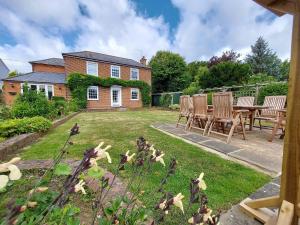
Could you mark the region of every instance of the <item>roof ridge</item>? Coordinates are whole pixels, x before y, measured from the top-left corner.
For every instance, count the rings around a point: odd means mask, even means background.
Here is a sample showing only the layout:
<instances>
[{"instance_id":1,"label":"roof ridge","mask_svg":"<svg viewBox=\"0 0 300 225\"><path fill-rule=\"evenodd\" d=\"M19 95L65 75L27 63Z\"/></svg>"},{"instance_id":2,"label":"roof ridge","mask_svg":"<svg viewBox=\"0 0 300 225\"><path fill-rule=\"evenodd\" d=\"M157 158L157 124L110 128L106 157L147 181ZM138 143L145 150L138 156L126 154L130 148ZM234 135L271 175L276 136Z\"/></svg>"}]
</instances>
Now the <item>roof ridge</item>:
<instances>
[{"instance_id":1,"label":"roof ridge","mask_svg":"<svg viewBox=\"0 0 300 225\"><path fill-rule=\"evenodd\" d=\"M83 51L72 52L66 53L61 53L64 54L68 54L81 53L85 52L87 53L91 53L104 55L112 57L120 58L123 59L132 60L138 63L141 63L133 59L129 58L122 57L108 54L97 52L86 50Z\"/></svg>"}]
</instances>

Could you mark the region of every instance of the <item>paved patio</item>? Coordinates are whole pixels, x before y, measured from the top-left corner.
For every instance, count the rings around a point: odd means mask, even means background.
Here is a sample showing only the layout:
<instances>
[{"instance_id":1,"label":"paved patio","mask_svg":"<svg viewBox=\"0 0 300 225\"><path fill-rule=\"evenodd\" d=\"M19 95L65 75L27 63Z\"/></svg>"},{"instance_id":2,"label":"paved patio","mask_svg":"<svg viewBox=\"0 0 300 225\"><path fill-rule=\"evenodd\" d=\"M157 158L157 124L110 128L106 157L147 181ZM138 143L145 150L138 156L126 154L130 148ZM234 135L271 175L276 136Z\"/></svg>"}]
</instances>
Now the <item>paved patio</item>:
<instances>
[{"instance_id":1,"label":"paved patio","mask_svg":"<svg viewBox=\"0 0 300 225\"><path fill-rule=\"evenodd\" d=\"M210 137L202 136L202 131L199 130L185 131L184 126L179 126L177 129L175 124L167 124L154 124L153 127L171 135L172 135L197 145L201 148L212 150L217 153L237 161L251 166L261 170L275 177L280 173L282 157L283 141L277 137L271 142L266 141L270 135L271 131L266 129L260 130L256 128L252 131L246 131L246 136L247 140L243 140L241 134L236 134L234 135L230 144L226 144L224 137L213 133Z\"/></svg>"},{"instance_id":2,"label":"paved patio","mask_svg":"<svg viewBox=\"0 0 300 225\"><path fill-rule=\"evenodd\" d=\"M236 134L234 135L230 144L226 144L224 137L214 134L209 137L205 136L202 136L202 132L198 130L185 131L183 125L176 128L176 124L154 124L153 127L163 132L179 138L190 143L197 145L201 148L207 150L214 152L222 156L250 166L263 171L275 177L271 182L265 185L249 196L250 199L255 199L277 195L279 194L280 188L280 176L278 176L281 170L282 153L283 145L283 141L276 137L273 142L268 142L267 140L271 132L270 130L260 130L256 128L252 131L246 131L247 140L242 140L241 135ZM243 213L239 208L239 204L235 205L229 210L221 215L221 224L226 225L260 225L261 223Z\"/></svg>"}]
</instances>

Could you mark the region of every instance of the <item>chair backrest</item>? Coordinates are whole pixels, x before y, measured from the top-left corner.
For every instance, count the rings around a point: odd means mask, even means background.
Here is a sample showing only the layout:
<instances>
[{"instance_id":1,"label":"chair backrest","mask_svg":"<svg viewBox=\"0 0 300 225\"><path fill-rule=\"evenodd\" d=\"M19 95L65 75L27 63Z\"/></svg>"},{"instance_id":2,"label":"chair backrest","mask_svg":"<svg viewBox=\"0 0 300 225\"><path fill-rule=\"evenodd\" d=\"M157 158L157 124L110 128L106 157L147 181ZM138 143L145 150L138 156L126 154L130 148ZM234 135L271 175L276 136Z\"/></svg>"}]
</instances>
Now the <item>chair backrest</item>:
<instances>
[{"instance_id":1,"label":"chair backrest","mask_svg":"<svg viewBox=\"0 0 300 225\"><path fill-rule=\"evenodd\" d=\"M207 115L207 111L208 107L207 102L207 94L197 94L192 96L193 104L193 114L196 115Z\"/></svg>"},{"instance_id":2,"label":"chair backrest","mask_svg":"<svg viewBox=\"0 0 300 225\"><path fill-rule=\"evenodd\" d=\"M254 104L254 102L255 98L250 96L246 96L244 97L239 97L237 101L237 106L253 106Z\"/></svg>"},{"instance_id":3,"label":"chair backrest","mask_svg":"<svg viewBox=\"0 0 300 225\"><path fill-rule=\"evenodd\" d=\"M284 109L286 101L286 96L266 96L264 100L263 106L270 107L267 109L263 109L261 113L262 116L276 116L277 111L276 110Z\"/></svg>"},{"instance_id":4,"label":"chair backrest","mask_svg":"<svg viewBox=\"0 0 300 225\"><path fill-rule=\"evenodd\" d=\"M232 119L233 115L232 113L233 111L233 101L232 92L222 92L218 93L214 93L213 96L212 100L213 106L213 116L216 118L228 119Z\"/></svg>"},{"instance_id":5,"label":"chair backrest","mask_svg":"<svg viewBox=\"0 0 300 225\"><path fill-rule=\"evenodd\" d=\"M183 95L181 96L180 97L180 114L185 115L189 114L190 112L191 105L190 96L188 95Z\"/></svg>"}]
</instances>

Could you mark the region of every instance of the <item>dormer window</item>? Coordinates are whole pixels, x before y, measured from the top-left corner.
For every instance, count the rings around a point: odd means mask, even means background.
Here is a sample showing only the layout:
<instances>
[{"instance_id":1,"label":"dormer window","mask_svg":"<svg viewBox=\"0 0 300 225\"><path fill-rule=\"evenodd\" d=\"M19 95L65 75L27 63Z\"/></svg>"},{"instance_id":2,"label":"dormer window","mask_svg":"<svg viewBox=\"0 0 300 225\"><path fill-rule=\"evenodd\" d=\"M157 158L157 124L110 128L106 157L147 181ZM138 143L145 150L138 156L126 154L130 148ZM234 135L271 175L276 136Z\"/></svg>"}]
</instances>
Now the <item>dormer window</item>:
<instances>
[{"instance_id":1,"label":"dormer window","mask_svg":"<svg viewBox=\"0 0 300 225\"><path fill-rule=\"evenodd\" d=\"M133 80L139 80L139 69L135 68L130 68L130 79Z\"/></svg>"},{"instance_id":2,"label":"dormer window","mask_svg":"<svg viewBox=\"0 0 300 225\"><path fill-rule=\"evenodd\" d=\"M120 66L111 65L111 77L114 78L120 78Z\"/></svg>"},{"instance_id":3,"label":"dormer window","mask_svg":"<svg viewBox=\"0 0 300 225\"><path fill-rule=\"evenodd\" d=\"M87 61L86 64L86 72L89 76L90 75L98 76L98 64L97 62L93 62Z\"/></svg>"}]
</instances>

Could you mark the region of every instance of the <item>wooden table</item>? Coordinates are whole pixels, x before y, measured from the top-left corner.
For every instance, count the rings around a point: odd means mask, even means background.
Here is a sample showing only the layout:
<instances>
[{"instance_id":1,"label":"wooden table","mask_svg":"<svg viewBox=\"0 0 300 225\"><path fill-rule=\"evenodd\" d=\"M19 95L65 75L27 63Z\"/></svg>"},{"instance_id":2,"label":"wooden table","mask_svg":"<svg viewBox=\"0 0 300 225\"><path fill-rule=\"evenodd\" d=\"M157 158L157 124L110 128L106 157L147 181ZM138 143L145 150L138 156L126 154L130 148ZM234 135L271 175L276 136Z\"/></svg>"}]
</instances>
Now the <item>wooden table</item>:
<instances>
[{"instance_id":1,"label":"wooden table","mask_svg":"<svg viewBox=\"0 0 300 225\"><path fill-rule=\"evenodd\" d=\"M257 110L267 109L270 107L257 105L251 106L240 106L234 105L233 108L235 110L245 110L249 112L249 118L250 122L249 126L249 130L252 131L253 127L253 124L255 113ZM212 111L213 110L213 106L212 105L208 105L209 109L209 111Z\"/></svg>"}]
</instances>

